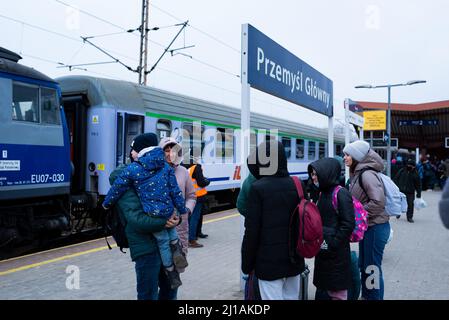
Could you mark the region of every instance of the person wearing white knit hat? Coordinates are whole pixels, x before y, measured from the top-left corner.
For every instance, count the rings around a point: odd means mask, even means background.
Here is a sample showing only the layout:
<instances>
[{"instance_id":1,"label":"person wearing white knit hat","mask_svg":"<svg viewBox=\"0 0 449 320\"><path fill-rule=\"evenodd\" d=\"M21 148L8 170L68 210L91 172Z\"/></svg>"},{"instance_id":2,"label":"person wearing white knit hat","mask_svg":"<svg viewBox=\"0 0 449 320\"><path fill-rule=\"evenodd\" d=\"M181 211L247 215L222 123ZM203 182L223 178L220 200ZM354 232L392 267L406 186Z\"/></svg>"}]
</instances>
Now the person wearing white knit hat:
<instances>
[{"instance_id":1,"label":"person wearing white knit hat","mask_svg":"<svg viewBox=\"0 0 449 320\"><path fill-rule=\"evenodd\" d=\"M365 141L361 140L357 140L349 144L344 147L343 152L349 155L355 160L359 162L367 155L370 149L370 144Z\"/></svg>"},{"instance_id":2,"label":"person wearing white knit hat","mask_svg":"<svg viewBox=\"0 0 449 320\"><path fill-rule=\"evenodd\" d=\"M367 300L383 300L384 294L384 284L382 270L382 261L384 249L390 235L389 217L385 211L385 203L386 199L382 182L378 174L384 170L384 164L382 158L373 150L367 142L359 140L346 145L344 149L343 148L345 165L350 168L350 182L349 189L352 196L360 201L368 213L368 228L365 233L363 239L359 243L359 264L361 273L362 299ZM373 265L378 271L378 285L373 288L367 285L368 278L371 274ZM363 173L363 179L360 178Z\"/></svg>"}]
</instances>

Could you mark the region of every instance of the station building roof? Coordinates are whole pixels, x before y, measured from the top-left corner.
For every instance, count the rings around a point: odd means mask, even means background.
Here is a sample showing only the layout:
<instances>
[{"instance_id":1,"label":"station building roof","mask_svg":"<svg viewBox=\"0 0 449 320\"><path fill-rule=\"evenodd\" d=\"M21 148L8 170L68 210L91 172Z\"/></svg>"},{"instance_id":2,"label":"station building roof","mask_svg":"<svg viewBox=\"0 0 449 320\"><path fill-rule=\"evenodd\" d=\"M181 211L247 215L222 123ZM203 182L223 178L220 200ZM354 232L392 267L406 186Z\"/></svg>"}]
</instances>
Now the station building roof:
<instances>
[{"instance_id":1,"label":"station building roof","mask_svg":"<svg viewBox=\"0 0 449 320\"><path fill-rule=\"evenodd\" d=\"M392 137L397 137L399 140L399 146L406 148L414 148L418 147L427 149L444 148L445 137L449 137L449 100L439 101L415 104L391 103L392 117L392 121L391 125ZM358 101L357 104L361 106L364 110L387 110L388 106L386 102L376 102ZM404 121L415 121L417 120L437 120L437 125L416 125L409 123L404 126Z\"/></svg>"}]
</instances>

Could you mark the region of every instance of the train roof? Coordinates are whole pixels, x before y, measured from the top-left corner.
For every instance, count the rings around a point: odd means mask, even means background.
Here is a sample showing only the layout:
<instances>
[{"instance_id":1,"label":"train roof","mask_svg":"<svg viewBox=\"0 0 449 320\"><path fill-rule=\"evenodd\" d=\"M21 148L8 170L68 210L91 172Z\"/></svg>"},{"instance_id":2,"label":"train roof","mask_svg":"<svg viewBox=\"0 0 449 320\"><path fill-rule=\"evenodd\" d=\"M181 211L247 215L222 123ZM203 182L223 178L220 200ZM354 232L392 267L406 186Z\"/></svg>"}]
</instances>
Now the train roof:
<instances>
[{"instance_id":1,"label":"train roof","mask_svg":"<svg viewBox=\"0 0 449 320\"><path fill-rule=\"evenodd\" d=\"M15 53L4 48L0 47L0 72L2 72L14 75L33 79L43 81L55 83L55 80L54 80L42 73L34 69L21 64L17 63L21 58L21 56Z\"/></svg>"},{"instance_id":2,"label":"train roof","mask_svg":"<svg viewBox=\"0 0 449 320\"><path fill-rule=\"evenodd\" d=\"M10 60L14 62L18 62L22 57L16 53L13 52L4 48L0 47L0 58L4 58Z\"/></svg>"},{"instance_id":3,"label":"train roof","mask_svg":"<svg viewBox=\"0 0 449 320\"><path fill-rule=\"evenodd\" d=\"M131 82L86 76L66 76L56 79L60 84L63 95L77 94L82 93L87 94L89 101L91 105L102 105L106 107L116 107L129 112L164 114L180 118L201 119L206 122L217 123L230 126L240 127L241 109L179 94L151 87L139 85ZM257 113L251 111L251 127L263 129L277 128L281 133L295 136L299 135L324 140L328 139L328 128L319 128ZM340 134L335 134L335 139L344 142L344 136Z\"/></svg>"}]
</instances>

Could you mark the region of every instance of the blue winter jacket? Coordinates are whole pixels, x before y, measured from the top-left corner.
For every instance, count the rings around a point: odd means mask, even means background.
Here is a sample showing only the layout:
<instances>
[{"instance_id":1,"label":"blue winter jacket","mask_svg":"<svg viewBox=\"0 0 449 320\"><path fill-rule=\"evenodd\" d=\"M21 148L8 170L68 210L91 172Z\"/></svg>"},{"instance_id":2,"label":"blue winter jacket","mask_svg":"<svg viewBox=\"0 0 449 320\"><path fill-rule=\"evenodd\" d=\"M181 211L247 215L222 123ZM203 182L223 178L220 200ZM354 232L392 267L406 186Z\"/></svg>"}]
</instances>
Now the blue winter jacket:
<instances>
[{"instance_id":1,"label":"blue winter jacket","mask_svg":"<svg viewBox=\"0 0 449 320\"><path fill-rule=\"evenodd\" d=\"M128 165L114 182L109 191L103 203L103 207L110 208L129 188L134 187L139 197L145 212L160 217L169 218L174 210L175 206L179 213L184 215L187 211L182 193L178 186L174 171L166 162L163 151L160 147L156 147L138 159L139 160Z\"/></svg>"}]
</instances>

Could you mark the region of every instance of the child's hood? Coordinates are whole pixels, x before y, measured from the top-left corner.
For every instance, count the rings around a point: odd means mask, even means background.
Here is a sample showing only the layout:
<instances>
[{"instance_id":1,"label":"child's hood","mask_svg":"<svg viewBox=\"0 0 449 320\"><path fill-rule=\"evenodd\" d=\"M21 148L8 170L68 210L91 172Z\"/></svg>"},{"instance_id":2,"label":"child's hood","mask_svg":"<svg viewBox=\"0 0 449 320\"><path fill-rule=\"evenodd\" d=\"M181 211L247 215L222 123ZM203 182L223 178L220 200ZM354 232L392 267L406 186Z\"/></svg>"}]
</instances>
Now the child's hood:
<instances>
[{"instance_id":1,"label":"child's hood","mask_svg":"<svg viewBox=\"0 0 449 320\"><path fill-rule=\"evenodd\" d=\"M165 165L165 155L163 150L159 147L150 147L144 149L140 151L138 156L138 160L142 165L145 169L150 170L160 169L164 167Z\"/></svg>"}]
</instances>

